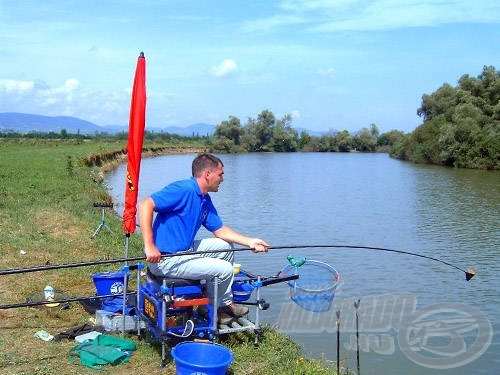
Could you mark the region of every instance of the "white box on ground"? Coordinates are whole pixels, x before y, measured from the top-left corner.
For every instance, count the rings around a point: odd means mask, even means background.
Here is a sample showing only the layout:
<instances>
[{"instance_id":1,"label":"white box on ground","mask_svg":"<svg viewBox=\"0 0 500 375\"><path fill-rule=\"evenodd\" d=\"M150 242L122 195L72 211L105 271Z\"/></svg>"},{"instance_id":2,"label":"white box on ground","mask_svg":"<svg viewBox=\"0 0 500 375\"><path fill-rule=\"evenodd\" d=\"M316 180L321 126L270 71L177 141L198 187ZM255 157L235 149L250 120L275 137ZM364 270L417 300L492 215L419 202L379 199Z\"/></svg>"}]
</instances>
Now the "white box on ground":
<instances>
[{"instance_id":1,"label":"white box on ground","mask_svg":"<svg viewBox=\"0 0 500 375\"><path fill-rule=\"evenodd\" d=\"M96 310L96 321L97 325L103 326L105 330L109 332L116 331L123 331L124 317L125 319L125 331L133 331L138 329L139 320L136 317L127 315L125 317L121 314L111 312L104 310ZM145 328L145 324L142 320L140 324L141 329Z\"/></svg>"}]
</instances>

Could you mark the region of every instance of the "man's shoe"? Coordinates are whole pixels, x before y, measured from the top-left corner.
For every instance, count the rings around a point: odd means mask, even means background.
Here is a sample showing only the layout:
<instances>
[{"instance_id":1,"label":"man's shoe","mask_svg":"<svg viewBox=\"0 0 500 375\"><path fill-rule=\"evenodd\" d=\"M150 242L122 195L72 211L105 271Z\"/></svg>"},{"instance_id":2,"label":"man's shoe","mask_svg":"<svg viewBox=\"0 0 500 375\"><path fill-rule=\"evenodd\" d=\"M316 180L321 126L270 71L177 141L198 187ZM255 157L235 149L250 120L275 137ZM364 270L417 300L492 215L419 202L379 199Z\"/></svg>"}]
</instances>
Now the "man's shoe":
<instances>
[{"instance_id":1,"label":"man's shoe","mask_svg":"<svg viewBox=\"0 0 500 375\"><path fill-rule=\"evenodd\" d=\"M218 323L220 324L227 325L232 322L235 318L234 318L229 315L225 313L221 313L218 318Z\"/></svg>"},{"instance_id":2,"label":"man's shoe","mask_svg":"<svg viewBox=\"0 0 500 375\"><path fill-rule=\"evenodd\" d=\"M247 307L236 304L232 303L234 304L229 305L230 308L235 315L236 316L243 316L249 313L249 308Z\"/></svg>"},{"instance_id":3,"label":"man's shoe","mask_svg":"<svg viewBox=\"0 0 500 375\"><path fill-rule=\"evenodd\" d=\"M231 317L235 317L236 318L241 317L247 314L249 310L247 307L238 305L233 303L232 304L222 307L219 310L219 315L224 314L226 314Z\"/></svg>"}]
</instances>

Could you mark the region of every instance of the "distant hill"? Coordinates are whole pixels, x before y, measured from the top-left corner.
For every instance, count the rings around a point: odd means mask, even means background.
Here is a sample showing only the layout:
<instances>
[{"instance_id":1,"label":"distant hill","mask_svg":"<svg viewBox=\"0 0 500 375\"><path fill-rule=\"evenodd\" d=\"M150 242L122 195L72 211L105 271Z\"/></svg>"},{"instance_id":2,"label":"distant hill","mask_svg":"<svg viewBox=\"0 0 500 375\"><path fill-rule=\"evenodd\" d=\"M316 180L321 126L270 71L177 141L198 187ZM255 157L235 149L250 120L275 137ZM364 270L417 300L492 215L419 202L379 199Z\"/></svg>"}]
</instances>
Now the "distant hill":
<instances>
[{"instance_id":1,"label":"distant hill","mask_svg":"<svg viewBox=\"0 0 500 375\"><path fill-rule=\"evenodd\" d=\"M74 134L93 135L97 133L102 133L115 134L123 132L128 132L128 125L110 125L100 126L90 122L75 117L65 116L48 116L10 112L6 113L0 113L0 132L14 132L21 133L40 132L47 133L52 132L59 133L64 129L69 133ZM164 132L184 136L211 136L215 131L216 126L204 123L197 123L184 127L175 126L167 127L157 127L146 124L146 130L158 133ZM312 136L321 136L325 132L307 130L299 127L298 133L304 131L308 133Z\"/></svg>"},{"instance_id":2,"label":"distant hill","mask_svg":"<svg viewBox=\"0 0 500 375\"><path fill-rule=\"evenodd\" d=\"M68 133L77 134L77 133L91 135L98 133L105 133L114 134L128 131L128 126L116 125L100 126L90 122L73 117L67 116L48 116L10 112L8 113L0 113L0 132L17 132L21 133L38 132L54 132L58 133L65 129ZM146 130L156 132L164 132L186 136L196 135L200 136L213 135L216 126L203 123L198 123L185 127L169 127L163 128L146 126Z\"/></svg>"},{"instance_id":3,"label":"distant hill","mask_svg":"<svg viewBox=\"0 0 500 375\"><path fill-rule=\"evenodd\" d=\"M174 134L177 134L185 136L208 136L212 135L215 131L215 126L210 124L202 123L198 123L185 127L176 127L156 128L148 129L155 132L166 132Z\"/></svg>"},{"instance_id":4,"label":"distant hill","mask_svg":"<svg viewBox=\"0 0 500 375\"><path fill-rule=\"evenodd\" d=\"M0 131L4 132L9 131L25 133L30 132L59 132L64 129L71 133L92 134L96 132L103 131L103 128L90 122L73 117L65 116L58 116L54 117L37 115L20 113L0 113Z\"/></svg>"}]
</instances>

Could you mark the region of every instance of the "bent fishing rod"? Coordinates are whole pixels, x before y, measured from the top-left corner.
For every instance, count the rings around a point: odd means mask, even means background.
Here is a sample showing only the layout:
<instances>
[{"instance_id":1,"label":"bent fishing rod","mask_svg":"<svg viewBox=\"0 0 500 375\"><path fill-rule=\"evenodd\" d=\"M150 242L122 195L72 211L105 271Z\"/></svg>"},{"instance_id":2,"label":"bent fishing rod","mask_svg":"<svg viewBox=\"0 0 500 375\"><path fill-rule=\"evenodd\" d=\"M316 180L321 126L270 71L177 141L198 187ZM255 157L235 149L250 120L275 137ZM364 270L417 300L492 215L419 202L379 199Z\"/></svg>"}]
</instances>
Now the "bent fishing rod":
<instances>
[{"instance_id":1,"label":"bent fishing rod","mask_svg":"<svg viewBox=\"0 0 500 375\"><path fill-rule=\"evenodd\" d=\"M268 248L269 250L319 248L339 248L369 250L380 251L396 253L423 258L444 264L448 266L461 271L465 273L465 278L468 281L474 277L476 273L472 268L465 270L446 261L434 257L407 251L379 247L375 247L356 245L294 245L288 246L272 246ZM72 268L105 264L133 262L147 260L144 255L139 257L119 258L106 260L102 260L83 262L54 265L49 265L14 269L0 270L0 276L4 275L42 271L68 268ZM250 248L234 248L226 250L209 250L201 252L190 250L169 254L162 255L162 258L175 257L179 256L214 253L236 252L254 250Z\"/></svg>"}]
</instances>

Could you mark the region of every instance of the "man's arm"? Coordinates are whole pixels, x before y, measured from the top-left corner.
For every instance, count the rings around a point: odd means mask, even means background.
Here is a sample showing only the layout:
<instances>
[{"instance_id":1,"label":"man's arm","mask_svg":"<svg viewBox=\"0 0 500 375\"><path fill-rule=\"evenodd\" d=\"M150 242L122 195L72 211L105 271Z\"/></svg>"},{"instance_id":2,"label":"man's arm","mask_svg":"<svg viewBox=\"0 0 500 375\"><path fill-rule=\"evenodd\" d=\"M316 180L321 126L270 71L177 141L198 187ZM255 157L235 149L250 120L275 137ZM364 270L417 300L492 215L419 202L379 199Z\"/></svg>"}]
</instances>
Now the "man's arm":
<instances>
[{"instance_id":1,"label":"man's arm","mask_svg":"<svg viewBox=\"0 0 500 375\"><path fill-rule=\"evenodd\" d=\"M144 249L147 261L155 263L159 262L161 259L161 254L160 252L154 243L153 238L152 224L153 220L153 213L155 209L155 205L153 200L149 196L141 201L138 208L139 220L140 227L143 240L144 244Z\"/></svg>"},{"instance_id":2,"label":"man's arm","mask_svg":"<svg viewBox=\"0 0 500 375\"><path fill-rule=\"evenodd\" d=\"M231 243L236 243L242 245L247 246L252 249L253 252L268 252L269 245L264 241L258 238L252 238L241 234L237 232L231 228L225 225L224 225L217 230L213 232L216 237L224 240Z\"/></svg>"}]
</instances>

